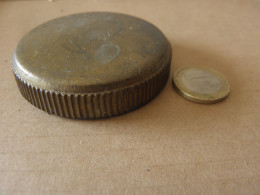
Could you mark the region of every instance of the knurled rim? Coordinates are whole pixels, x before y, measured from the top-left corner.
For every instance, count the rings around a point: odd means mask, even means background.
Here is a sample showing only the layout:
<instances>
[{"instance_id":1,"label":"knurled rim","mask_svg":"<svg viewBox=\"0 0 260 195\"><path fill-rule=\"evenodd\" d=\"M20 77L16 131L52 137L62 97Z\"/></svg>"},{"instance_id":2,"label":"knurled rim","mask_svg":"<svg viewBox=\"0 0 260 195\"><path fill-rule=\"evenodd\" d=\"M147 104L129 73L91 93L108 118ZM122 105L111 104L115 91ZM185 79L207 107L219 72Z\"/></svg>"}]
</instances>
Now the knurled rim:
<instances>
[{"instance_id":1,"label":"knurled rim","mask_svg":"<svg viewBox=\"0 0 260 195\"><path fill-rule=\"evenodd\" d=\"M48 113L63 117L83 119L97 119L115 116L125 113L138 108L153 99L162 89L168 80L170 70L171 58L169 61L160 71L156 72L148 78L144 80L127 87L104 92L86 93L65 93L48 90L39 88L24 80L16 73L12 64L13 71L19 90L24 98L34 106Z\"/></svg>"}]
</instances>

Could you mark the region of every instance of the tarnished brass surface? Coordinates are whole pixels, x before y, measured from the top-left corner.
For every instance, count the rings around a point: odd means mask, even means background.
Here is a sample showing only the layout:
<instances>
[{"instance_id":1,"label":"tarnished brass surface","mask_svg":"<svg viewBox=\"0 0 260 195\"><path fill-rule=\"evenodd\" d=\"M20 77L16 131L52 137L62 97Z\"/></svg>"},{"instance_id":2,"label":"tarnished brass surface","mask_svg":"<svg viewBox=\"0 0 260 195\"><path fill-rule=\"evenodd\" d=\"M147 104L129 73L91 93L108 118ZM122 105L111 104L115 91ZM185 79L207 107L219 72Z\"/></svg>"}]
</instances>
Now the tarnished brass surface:
<instances>
[{"instance_id":1,"label":"tarnished brass surface","mask_svg":"<svg viewBox=\"0 0 260 195\"><path fill-rule=\"evenodd\" d=\"M24 36L17 46L12 58L13 69L19 88L23 96L30 102L37 107L50 113L62 116L74 118L97 118L108 117L124 113L134 109L144 104L153 98L161 90L168 79L171 57L171 46L163 34L154 26L149 23L135 17L120 14L96 12L73 15L52 20L37 27Z\"/></svg>"},{"instance_id":2,"label":"tarnished brass surface","mask_svg":"<svg viewBox=\"0 0 260 195\"><path fill-rule=\"evenodd\" d=\"M204 67L192 66L190 67L183 67L177 70L174 75L173 83L176 87L177 91L185 98L198 103L202 103L207 104L219 102L223 100L227 97L230 92L230 86L227 80L223 75L219 73L214 70Z\"/></svg>"}]
</instances>

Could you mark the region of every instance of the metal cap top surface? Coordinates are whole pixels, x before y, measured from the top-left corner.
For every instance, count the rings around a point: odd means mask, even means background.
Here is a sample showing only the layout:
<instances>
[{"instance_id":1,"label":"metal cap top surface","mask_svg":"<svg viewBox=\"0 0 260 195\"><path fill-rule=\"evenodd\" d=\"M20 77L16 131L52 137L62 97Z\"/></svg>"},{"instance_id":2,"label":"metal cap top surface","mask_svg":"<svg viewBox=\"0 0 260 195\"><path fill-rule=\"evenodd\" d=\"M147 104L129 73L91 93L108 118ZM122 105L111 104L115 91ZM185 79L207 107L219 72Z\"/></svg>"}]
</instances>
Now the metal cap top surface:
<instances>
[{"instance_id":1,"label":"metal cap top surface","mask_svg":"<svg viewBox=\"0 0 260 195\"><path fill-rule=\"evenodd\" d=\"M37 27L24 36L17 46L13 55L13 70L21 79L34 86L42 89L64 93L89 93L113 90L126 87L135 83L142 81L151 76L165 67L171 57L171 47L164 35L153 25L143 20L134 17L121 14L111 13L94 12L90 13L76 14L52 20Z\"/></svg>"}]
</instances>

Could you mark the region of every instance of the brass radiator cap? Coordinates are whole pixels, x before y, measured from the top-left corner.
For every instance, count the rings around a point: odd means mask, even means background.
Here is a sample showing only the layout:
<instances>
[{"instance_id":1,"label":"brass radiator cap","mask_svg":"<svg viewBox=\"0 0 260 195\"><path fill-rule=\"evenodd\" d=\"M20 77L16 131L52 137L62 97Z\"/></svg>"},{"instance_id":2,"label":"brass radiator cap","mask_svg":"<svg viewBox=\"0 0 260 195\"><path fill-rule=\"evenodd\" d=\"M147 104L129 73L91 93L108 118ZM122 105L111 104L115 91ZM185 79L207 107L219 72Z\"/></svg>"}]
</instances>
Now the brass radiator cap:
<instances>
[{"instance_id":1,"label":"brass radiator cap","mask_svg":"<svg viewBox=\"0 0 260 195\"><path fill-rule=\"evenodd\" d=\"M20 91L24 98L37 107L49 113L64 117L93 119L109 117L125 113L141 106L148 102L159 93L164 86L168 79L172 53L170 44L163 34L153 25L145 21L138 18L122 14L99 12L92 12L72 15L52 20L41 25L35 28L22 38L18 44L13 54L12 63L13 71Z\"/></svg>"}]
</instances>

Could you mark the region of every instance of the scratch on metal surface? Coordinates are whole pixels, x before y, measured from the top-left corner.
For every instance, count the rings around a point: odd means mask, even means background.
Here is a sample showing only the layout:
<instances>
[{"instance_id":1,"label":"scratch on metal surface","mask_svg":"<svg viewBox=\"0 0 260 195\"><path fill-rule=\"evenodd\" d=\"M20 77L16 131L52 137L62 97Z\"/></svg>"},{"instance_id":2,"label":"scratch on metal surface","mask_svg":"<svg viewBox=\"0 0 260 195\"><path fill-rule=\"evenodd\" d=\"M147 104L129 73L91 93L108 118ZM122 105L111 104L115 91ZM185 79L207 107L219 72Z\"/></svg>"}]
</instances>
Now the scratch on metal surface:
<instances>
[{"instance_id":1,"label":"scratch on metal surface","mask_svg":"<svg viewBox=\"0 0 260 195\"><path fill-rule=\"evenodd\" d=\"M107 32L107 36L110 37L111 36L108 30Z\"/></svg>"}]
</instances>

